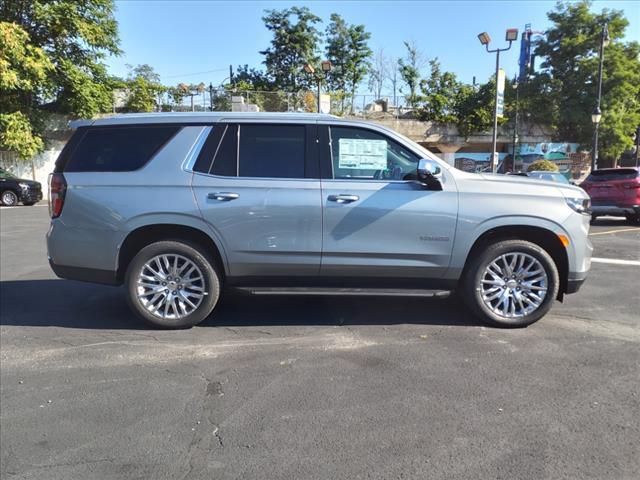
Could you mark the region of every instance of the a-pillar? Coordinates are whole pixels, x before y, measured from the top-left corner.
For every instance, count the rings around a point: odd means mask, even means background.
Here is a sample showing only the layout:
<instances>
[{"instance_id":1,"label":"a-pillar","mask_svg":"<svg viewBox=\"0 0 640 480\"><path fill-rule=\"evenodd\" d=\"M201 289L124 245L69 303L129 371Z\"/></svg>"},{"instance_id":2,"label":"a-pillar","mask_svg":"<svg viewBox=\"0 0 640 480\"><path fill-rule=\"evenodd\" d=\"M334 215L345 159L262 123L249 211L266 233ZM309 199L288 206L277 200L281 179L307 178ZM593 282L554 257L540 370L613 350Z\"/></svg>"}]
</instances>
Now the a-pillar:
<instances>
[{"instance_id":1,"label":"a-pillar","mask_svg":"<svg viewBox=\"0 0 640 480\"><path fill-rule=\"evenodd\" d=\"M455 166L455 154L462 146L451 144L438 144L437 147L441 153L437 154L440 158L450 165Z\"/></svg>"}]
</instances>

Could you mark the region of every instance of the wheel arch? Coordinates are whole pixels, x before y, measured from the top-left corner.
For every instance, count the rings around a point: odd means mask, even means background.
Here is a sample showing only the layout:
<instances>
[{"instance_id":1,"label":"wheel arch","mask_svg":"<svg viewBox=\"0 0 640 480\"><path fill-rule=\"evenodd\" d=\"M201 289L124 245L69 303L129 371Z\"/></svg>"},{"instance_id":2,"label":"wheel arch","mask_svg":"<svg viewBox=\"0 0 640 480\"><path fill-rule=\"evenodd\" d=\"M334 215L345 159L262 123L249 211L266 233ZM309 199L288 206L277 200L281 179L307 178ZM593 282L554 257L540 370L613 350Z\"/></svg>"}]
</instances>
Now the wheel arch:
<instances>
[{"instance_id":1,"label":"wheel arch","mask_svg":"<svg viewBox=\"0 0 640 480\"><path fill-rule=\"evenodd\" d=\"M568 283L569 261L567 250L564 246L556 233L544 227L528 225L506 225L491 228L482 233L475 241L469 250L463 270L463 276L472 260L477 254L490 244L505 240L523 240L528 241L537 245L544 249L552 258L558 270L560 281L557 300L562 300L564 294L567 290Z\"/></svg>"},{"instance_id":2,"label":"wheel arch","mask_svg":"<svg viewBox=\"0 0 640 480\"><path fill-rule=\"evenodd\" d=\"M116 276L118 283L122 283L128 266L137 253L146 246L157 241L168 240L183 240L200 246L211 254L216 268L221 274L226 275L227 271L227 264L221 248L211 236L201 229L190 225L167 223L155 223L140 226L129 232L120 245L118 255Z\"/></svg>"}]
</instances>

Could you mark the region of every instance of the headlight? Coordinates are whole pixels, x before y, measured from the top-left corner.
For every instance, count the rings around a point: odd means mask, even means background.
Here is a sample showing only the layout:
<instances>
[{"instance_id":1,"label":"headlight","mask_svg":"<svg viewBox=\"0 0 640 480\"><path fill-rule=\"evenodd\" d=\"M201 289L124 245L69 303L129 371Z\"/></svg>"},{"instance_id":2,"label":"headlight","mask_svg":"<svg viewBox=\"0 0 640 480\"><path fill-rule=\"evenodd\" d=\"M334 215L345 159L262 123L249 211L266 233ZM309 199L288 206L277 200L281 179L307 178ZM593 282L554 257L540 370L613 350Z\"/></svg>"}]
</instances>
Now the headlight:
<instances>
[{"instance_id":1,"label":"headlight","mask_svg":"<svg viewBox=\"0 0 640 480\"><path fill-rule=\"evenodd\" d=\"M586 215L591 215L591 202L590 198L566 198L566 202L568 206L572 208L575 212Z\"/></svg>"},{"instance_id":2,"label":"headlight","mask_svg":"<svg viewBox=\"0 0 640 480\"><path fill-rule=\"evenodd\" d=\"M18 184L21 188L26 190L27 189L29 188L29 185L25 183L19 182Z\"/></svg>"}]
</instances>

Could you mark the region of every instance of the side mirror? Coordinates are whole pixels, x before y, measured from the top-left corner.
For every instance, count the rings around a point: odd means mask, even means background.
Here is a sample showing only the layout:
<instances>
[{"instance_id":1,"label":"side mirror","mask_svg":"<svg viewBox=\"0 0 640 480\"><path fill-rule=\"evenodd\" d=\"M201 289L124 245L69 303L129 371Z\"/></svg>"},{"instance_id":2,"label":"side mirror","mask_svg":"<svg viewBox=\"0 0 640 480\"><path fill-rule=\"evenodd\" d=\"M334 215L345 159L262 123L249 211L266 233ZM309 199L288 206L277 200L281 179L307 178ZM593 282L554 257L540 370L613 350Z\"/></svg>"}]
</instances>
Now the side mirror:
<instances>
[{"instance_id":1,"label":"side mirror","mask_svg":"<svg viewBox=\"0 0 640 480\"><path fill-rule=\"evenodd\" d=\"M417 170L418 178L421 179L428 177L441 178L442 174L440 166L432 160L423 158L419 160Z\"/></svg>"},{"instance_id":2,"label":"side mirror","mask_svg":"<svg viewBox=\"0 0 640 480\"><path fill-rule=\"evenodd\" d=\"M425 185L432 190L442 190L442 186L439 180L442 176L442 172L440 166L432 160L423 158L419 160L417 168L417 175L418 181Z\"/></svg>"}]
</instances>

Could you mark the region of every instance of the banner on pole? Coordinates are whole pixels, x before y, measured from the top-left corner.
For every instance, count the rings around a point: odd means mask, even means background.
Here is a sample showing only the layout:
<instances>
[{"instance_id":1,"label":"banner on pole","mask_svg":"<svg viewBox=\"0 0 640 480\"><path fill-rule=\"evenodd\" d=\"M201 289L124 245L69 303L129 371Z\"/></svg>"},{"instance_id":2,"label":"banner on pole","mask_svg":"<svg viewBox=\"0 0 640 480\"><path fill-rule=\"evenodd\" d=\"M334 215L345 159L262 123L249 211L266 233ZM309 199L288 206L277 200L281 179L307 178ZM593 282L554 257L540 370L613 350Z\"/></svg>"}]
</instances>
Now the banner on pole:
<instances>
[{"instance_id":1,"label":"banner on pole","mask_svg":"<svg viewBox=\"0 0 640 480\"><path fill-rule=\"evenodd\" d=\"M497 81L497 106L496 110L498 119L504 117L504 99L505 81L506 75L505 70L499 69Z\"/></svg>"}]
</instances>

